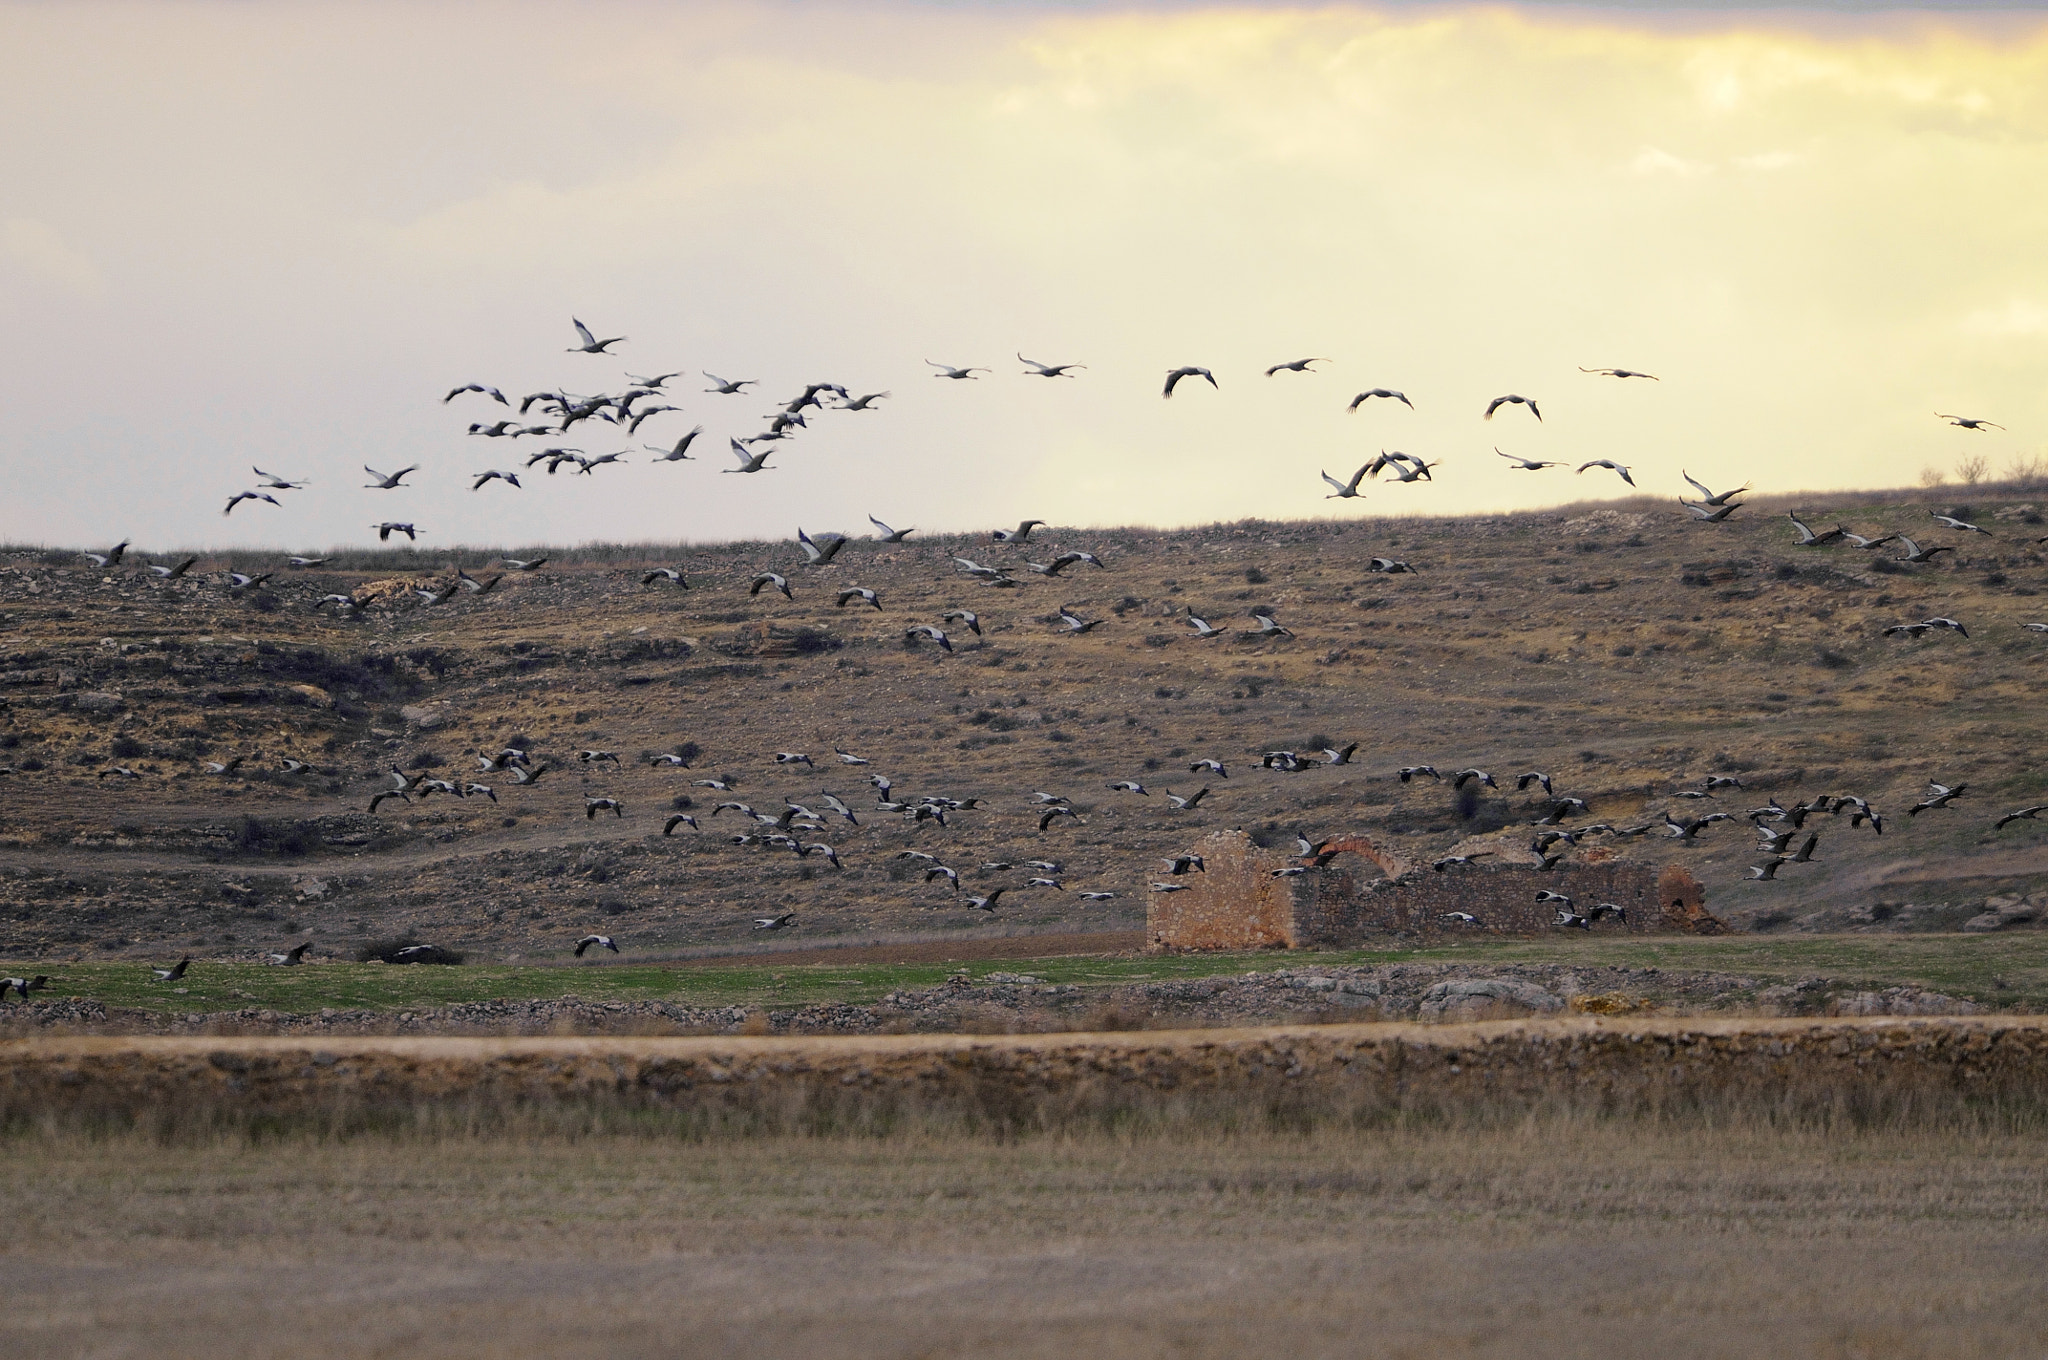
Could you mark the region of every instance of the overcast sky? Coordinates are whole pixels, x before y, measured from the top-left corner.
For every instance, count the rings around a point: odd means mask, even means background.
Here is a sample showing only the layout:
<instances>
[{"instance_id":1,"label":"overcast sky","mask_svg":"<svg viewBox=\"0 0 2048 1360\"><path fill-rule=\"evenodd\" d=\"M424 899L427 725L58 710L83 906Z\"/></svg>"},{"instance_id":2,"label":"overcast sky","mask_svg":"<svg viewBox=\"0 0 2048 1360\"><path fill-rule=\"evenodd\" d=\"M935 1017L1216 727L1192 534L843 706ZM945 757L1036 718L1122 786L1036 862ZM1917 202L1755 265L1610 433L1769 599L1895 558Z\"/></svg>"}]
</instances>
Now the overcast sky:
<instances>
[{"instance_id":1,"label":"overcast sky","mask_svg":"<svg viewBox=\"0 0 2048 1360\"><path fill-rule=\"evenodd\" d=\"M276 5L0 5L0 307L11 342L0 370L1 538L24 542L321 545L371 542L373 521L415 520L426 544L757 537L892 524L970 530L1030 516L1076 525L1499 509L1626 492L1609 473L1512 472L1493 453L1630 463L1644 491L1675 495L1681 472L1776 490L1896 485L1976 451L1998 464L2048 447L2048 15L1419 6ZM485 398L439 399L458 382L595 392L675 369L675 405L632 438L585 423L566 441L474 439L463 428L501 413ZM777 403L816 380L894 394L866 413L824 413L754 476L728 475L727 437L758 432ZM473 473L517 466L544 441L632 452L633 465L469 491ZM1326 502L1319 470L1344 477L1383 446L1443 460L1435 482ZM256 466L313 484L221 515ZM695 462L649 466L640 447L703 423ZM568 353L571 314L626 340L613 358ZM364 465L423 465L403 491L364 490ZM1209 366L1220 384L1158 395L1168 367ZM1089 365L1070 381L1023 377L1017 355ZM1479 412L1505 391L1537 397L1545 418ZM704 370L762 382L741 398L705 394ZM1377 400L1347 416L1351 396L1379 385L1406 390L1416 410ZM936 379L924 360L992 369L969 382ZM1951 429L1935 410L1997 420L2008 432ZM1271 363L1327 355L1319 373L1262 376ZM1585 376L1580 365L1647 369L1657 383Z\"/></svg>"}]
</instances>

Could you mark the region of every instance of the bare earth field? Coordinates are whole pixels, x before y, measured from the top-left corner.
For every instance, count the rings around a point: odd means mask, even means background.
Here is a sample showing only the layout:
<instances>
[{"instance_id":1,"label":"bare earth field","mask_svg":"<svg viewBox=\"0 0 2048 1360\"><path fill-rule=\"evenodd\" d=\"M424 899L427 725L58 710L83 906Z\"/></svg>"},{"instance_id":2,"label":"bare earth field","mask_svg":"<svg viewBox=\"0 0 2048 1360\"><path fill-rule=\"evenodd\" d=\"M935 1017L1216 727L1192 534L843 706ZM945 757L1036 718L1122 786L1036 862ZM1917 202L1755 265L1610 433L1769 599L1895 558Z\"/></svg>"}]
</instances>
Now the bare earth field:
<instances>
[{"instance_id":1,"label":"bare earth field","mask_svg":"<svg viewBox=\"0 0 2048 1360\"><path fill-rule=\"evenodd\" d=\"M0 1206L10 1227L0 1257L11 1352L34 1357L929 1356L1331 1356L2036 1357L2048 1326L2048 1164L2038 1132L1885 1128L1861 1132L1538 1119L1494 1129L1428 1127L1220 1137L850 1138L422 1137L160 1146L137 1138L15 1140L0 1163Z\"/></svg>"},{"instance_id":2,"label":"bare earth field","mask_svg":"<svg viewBox=\"0 0 2048 1360\"><path fill-rule=\"evenodd\" d=\"M2048 845L2033 821L1993 831L1996 814L2044 800L2039 672L2048 639L2024 630L2048 581L2033 499L1978 487L1968 503L1883 492L1798 505L1810 521L1954 546L1930 565L1899 566L1885 550L1803 549L1769 498L1722 525L1692 525L1671 505L1635 499L1504 518L1247 523L1168 532L1046 529L1021 549L967 539L851 544L830 567L803 570L788 544L535 550L549 565L435 606L405 591L460 564L484 574L489 553L357 552L235 592L218 573L277 567L267 556L208 557L183 581L88 566L67 550L12 550L0 567L0 950L21 965L101 957L245 959L302 939L338 959L377 939L417 937L493 962L559 958L589 929L653 957L753 945L752 917L795 911L797 937L853 944L1136 929L1161 857L1233 825L1270 841L1362 830L1413 861L1484 848L1515 873L1544 800L1511 778L1538 769L1612 825L1831 794L1861 794L1886 815L1883 836L1822 813L1817 861L1752 884L1750 836L1737 822L1686 841L1594 835L1582 845L1689 867L1707 886L1709 909L1748 930L1881 932L2031 927ZM832 791L856 809L859 825L824 816L840 864L730 841L742 823L720 800L768 811ZM474 750L525 746L550 772L528 789L485 774L496 795L367 804L392 767L456 778L475 774ZM930 794L982 801L941 826L874 810L868 774L886 774L899 801ZM1446 786L1394 777L1411 763L1491 769L1504 786L1462 806ZM1283 774L1259 768L1261 752L1358 743L1354 764ZM956 652L905 643L904 628L965 606L982 614L982 637L955 626ZM1008 890L986 914L897 854L936 853L972 891ZM1105 562L1046 579L1022 567L1063 547L1092 550ZM1970 636L1885 637L1885 627L1937 614L1963 619ZM955 571L954 555L1014 566L1021 586L990 589ZM1970 788L1951 808L1908 817L1930 778ZM1031 791L1068 795L1081 816L1038 829ZM1713 773L1744 781L1711 803L1673 797ZM1063 603L1105 623L1085 635L1061 635L1051 617ZM1028 859L1056 860L1065 890L1025 887ZM1981 520L1996 537L1940 529L1931 507ZM789 573L795 599L745 586L767 567ZM330 591L371 601L355 621L317 607ZM882 611L832 603L855 582L881 591ZM640 582L646 567L674 561L692 588ZM1293 632L1256 637L1247 611L1265 605ZM687 805L703 830L662 835L664 815ZM1189 608L1230 631L1198 642L1183 621ZM1411 561L1419 576L1369 572L1374 555ZM586 816L585 797L618 797L626 815ZM651 754L690 751L691 769L652 766ZM1224 761L1228 780L1188 772L1202 756ZM1191 812L1166 803L1206 784L1212 793ZM691 784L725 775L730 794Z\"/></svg>"}]
</instances>

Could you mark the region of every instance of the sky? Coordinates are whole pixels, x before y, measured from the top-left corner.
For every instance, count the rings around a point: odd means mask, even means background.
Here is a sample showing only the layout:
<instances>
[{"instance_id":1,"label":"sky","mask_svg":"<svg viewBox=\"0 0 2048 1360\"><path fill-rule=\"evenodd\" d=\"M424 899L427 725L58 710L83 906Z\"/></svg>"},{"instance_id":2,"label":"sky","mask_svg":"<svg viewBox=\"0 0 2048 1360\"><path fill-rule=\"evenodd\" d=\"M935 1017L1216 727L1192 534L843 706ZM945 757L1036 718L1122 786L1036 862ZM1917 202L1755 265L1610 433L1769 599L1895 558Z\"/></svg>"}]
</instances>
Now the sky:
<instances>
[{"instance_id":1,"label":"sky","mask_svg":"<svg viewBox=\"0 0 2048 1360\"><path fill-rule=\"evenodd\" d=\"M388 4L0 4L0 411L0 540L28 543L320 547L374 542L373 522L414 521L422 545L765 538L892 526L968 532L1032 517L1074 526L1503 511L1629 493L1594 457L1628 464L1645 494L1690 492L1680 478L1818 493L1904 484L1977 453L1998 469L2048 447L2048 11L1690 9L1527 5ZM463 433L502 409L453 385L595 393L675 370L672 403L634 436L586 422L565 439L488 439ZM818 380L891 395L866 412L822 412L752 475L732 474L727 439L758 433L779 404ZM1441 461L1433 480L1330 501L1320 472L1344 478L1383 448ZM629 463L470 491L474 476L560 443ZM258 466L310 485L221 515ZM613 357L569 353L572 315L622 342ZM693 461L650 465L646 451L701 424ZM398 491L368 490L364 467L420 466ZM1185 364L1217 377L1161 400L1165 371ZM1506 392L1537 398L1544 416L1480 412ZM1056 381L1026 376L1018 357L1088 366ZM741 396L707 394L701 371L760 381ZM1409 407L1350 399L1381 385L1407 392ZM989 369L964 382L938 378L925 361ZM2008 428L1969 433L1934 413L1986 418ZM1658 382L1587 375L1581 366L1642 369ZM1494 451L1572 466L1514 472ZM1315 356L1317 372L1263 375L1268 365Z\"/></svg>"}]
</instances>

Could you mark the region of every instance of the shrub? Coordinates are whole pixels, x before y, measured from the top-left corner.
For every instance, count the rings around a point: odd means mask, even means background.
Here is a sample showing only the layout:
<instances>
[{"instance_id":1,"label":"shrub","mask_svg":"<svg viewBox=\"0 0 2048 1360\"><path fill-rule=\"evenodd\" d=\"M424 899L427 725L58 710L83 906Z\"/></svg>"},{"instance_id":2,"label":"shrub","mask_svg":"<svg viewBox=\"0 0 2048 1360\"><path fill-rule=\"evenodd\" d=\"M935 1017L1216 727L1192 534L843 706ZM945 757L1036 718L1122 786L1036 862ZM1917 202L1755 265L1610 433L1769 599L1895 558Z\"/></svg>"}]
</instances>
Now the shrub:
<instances>
[{"instance_id":1,"label":"shrub","mask_svg":"<svg viewBox=\"0 0 2048 1360\"><path fill-rule=\"evenodd\" d=\"M436 945L424 944L415 936L408 934L368 942L357 949L354 957L357 962L379 961L392 964L408 963L450 965L458 965L464 962L465 957L462 953Z\"/></svg>"}]
</instances>

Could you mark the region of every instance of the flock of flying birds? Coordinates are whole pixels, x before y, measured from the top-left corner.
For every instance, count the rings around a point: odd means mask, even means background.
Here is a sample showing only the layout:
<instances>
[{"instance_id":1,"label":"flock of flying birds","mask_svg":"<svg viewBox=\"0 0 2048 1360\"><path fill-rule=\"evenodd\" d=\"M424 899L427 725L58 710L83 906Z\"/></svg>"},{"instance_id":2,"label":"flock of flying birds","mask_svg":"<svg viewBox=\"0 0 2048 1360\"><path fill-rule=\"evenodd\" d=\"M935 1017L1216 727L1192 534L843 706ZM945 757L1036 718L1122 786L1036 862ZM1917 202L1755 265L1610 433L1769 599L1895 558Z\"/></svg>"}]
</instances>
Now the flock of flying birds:
<instances>
[{"instance_id":1,"label":"flock of flying birds","mask_svg":"<svg viewBox=\"0 0 2048 1360\"><path fill-rule=\"evenodd\" d=\"M1745 820L1755 828L1763 863L1750 867L1750 880L1775 882L1782 866L1814 863L1819 832L1803 831L1809 818L1850 813L1850 825L1883 834L1884 817L1861 796L1828 794L1788 808L1776 801L1739 813L1716 811L1625 826L1566 823L1589 813L1584 799L1555 795L1549 774L1528 771L1516 779L1517 792L1539 785L1548 801L1529 847L1539 870L1550 870L1586 838L1658 835L1691 842L1719 822ZM717 803L709 817L733 811L747 829L731 836L733 843L841 866L837 849L821 839L829 817L858 827L860 812L948 826L948 818L977 811L984 800L930 794L897 799L890 779L872 773L873 808L858 810L827 789L812 798L825 812L785 797L782 807L762 811L736 798ZM566 439L580 424L593 432L607 425L632 436L654 417L681 410L665 400L678 372L628 376L625 390L615 395L546 390L523 395L513 417L469 424L468 435L490 439ZM887 391L857 394L836 383L810 383L769 418L762 433L728 441L737 465L723 471L747 476L765 470L777 446L827 411L866 412L892 395ZM497 798L496 787L480 779L497 773L517 788L537 785L551 768L521 749L477 753L478 769L469 779L441 779L390 768L390 785L372 796L368 809L435 796ZM552 476L568 466L582 476L627 461L625 450L592 455L584 447L547 443L516 468L492 468L473 474L473 492L496 482L517 490L538 465ZM1050 579L1081 565L1108 570L1096 554L1072 549L1016 567L953 557L955 570L989 588L1015 588L1032 576ZM1362 482L1386 475L1395 485L1429 480L1441 461L1385 450L1343 481L1323 473L1335 499L1358 499ZM1870 552L1896 540L1902 563L1927 563L1951 545L1922 546L1904 535L1861 536L1840 525L1818 532L1791 514L1802 549L1843 545ZM959 872L929 852L905 849L896 857L919 862L924 883L944 882L968 908L993 913L1009 885L962 896ZM1352 764L1357 743L1318 752L1265 751L1259 768L1285 774ZM1698 523L1722 523L1742 507L1747 486L1719 492L1682 473L1699 498L1679 502ZM1536 899L1556 907L1559 928L1588 928L1609 915L1626 922L1626 910L1609 902L1580 907L1570 896L1545 889ZM1027 872L1021 891L1067 891L1058 860L983 863L982 873ZM417 590L428 605L494 589L504 572L479 581L460 568L448 585ZM1199 854L1164 858L1166 869L1148 882L1155 894L1184 891L1188 873L1206 871ZM1026 807L1041 831L1077 813L1069 796L1037 790ZM258 469L259 486L230 496L223 514L248 501L282 504L268 492L300 489L308 484ZM806 566L829 565L849 541L842 535L811 536L799 527L796 540ZM704 431L700 423L668 445L643 445L656 462L694 461L689 450ZM1298 836L1300 863L1271 872L1282 877L1305 874L1338 852ZM1212 370L1190 365L1168 371L1161 396L1170 399L1190 379L1221 389ZM1712 775L1673 796L1689 803L1742 787L1738 779ZM365 465L367 490L405 490L417 464L386 473ZM513 410L515 402L496 386L471 381L447 391L442 403L475 394ZM1906 815L1948 808L1968 787L1936 784ZM1073 378L1086 364L1039 362L1017 354L1027 377ZM1968 631L1955 619L1937 618L1887 628L1887 636ZM579 342L568 352L604 356L626 337L599 338L572 317ZM1028 519L990 535L994 543L1027 547L1043 520ZM953 651L954 635L931 624L905 629L906 640ZM1482 420L1514 405L1543 420L1537 399L1509 392L1487 402ZM1374 399L1416 408L1404 391L1376 386L1350 399L1350 413ZM750 597L769 589L794 599L788 575L765 570L749 582ZM855 585L836 592L836 605L884 608L876 590ZM757 379L730 380L705 371L707 395L741 396ZM925 361L939 380L972 381L991 369ZM1085 634L1103 624L1062 605L1057 614L1063 634ZM628 816L621 799L586 797L585 818ZM1191 795L1162 790L1172 811L1194 810L1213 790L1206 783ZM371 525L383 542L398 533L415 542L420 532L412 521L382 520ZM1252 613L1258 636L1292 637L1268 608ZM1607 458L1577 464L1577 473L1605 468L1634 488L1632 468ZM680 568L660 567L643 575L642 583L690 587ZM1430 866L1438 874L1469 866L1493 851L1441 857ZM916 528L897 529L870 514L879 543L902 544ZM1492 774L1472 767L1455 772L1450 783L1498 788ZM1530 459L1494 450L1516 470L1535 472L1571 464ZM940 619L980 635L981 617L970 609L953 609ZM1184 621L1198 641L1227 633L1189 610ZM585 749L578 758L587 769L620 764L617 752ZM589 934L574 943L578 958L593 948L619 952L611 936ZM778 931L797 925L795 912L753 919L755 930ZM1659 381L1654 375L1623 367L1580 369L1602 377ZM196 561L145 565L160 579L183 579ZM1273 364L1264 374L1312 373L1322 357ZM667 815L662 834L702 829L693 813ZM1374 557L1368 571L1413 575L1417 569L1405 561ZM2003 429L1991 421L1936 412L1939 418L1966 430ZM1190 773L1229 779L1222 761L1206 757L1187 766ZM24 998L48 980L0 979L0 998L12 988ZM1966 535L1988 532L1959 518L1933 514L1940 527ZM258 588L270 574L229 573L230 590ZM540 571L547 559L498 559L505 572ZM1134 779L1107 785L1126 797L1151 797L1151 791ZM1434 766L1400 768L1399 780L1442 779ZM816 768L805 752L780 752L776 766ZM2007 813L1996 827L2048 813L2046 804ZM319 601L356 614L363 606L353 596L336 594ZM243 761L239 757L206 764L209 775L231 775ZM701 778L691 784L721 794L734 790L726 778ZM117 565L126 541L104 554L85 554L101 567ZM309 944L268 958L285 967L302 961ZM190 959L154 972L162 982L181 979ZM1096 888L1075 894L1089 903L1112 900L1117 893ZM845 766L866 766L868 760L836 747L833 756ZM667 753L652 762L687 769L689 758ZM1455 925L1478 925L1471 913L1449 912L1444 918ZM317 566L328 559L291 556L290 567ZM100 777L137 777L132 770L114 765ZM287 774L312 770L306 762L286 760ZM421 945L421 959L439 951Z\"/></svg>"}]
</instances>

